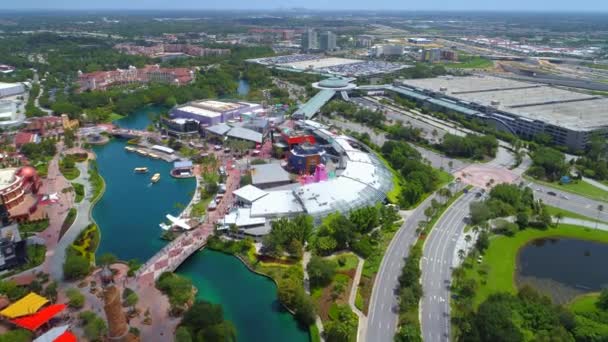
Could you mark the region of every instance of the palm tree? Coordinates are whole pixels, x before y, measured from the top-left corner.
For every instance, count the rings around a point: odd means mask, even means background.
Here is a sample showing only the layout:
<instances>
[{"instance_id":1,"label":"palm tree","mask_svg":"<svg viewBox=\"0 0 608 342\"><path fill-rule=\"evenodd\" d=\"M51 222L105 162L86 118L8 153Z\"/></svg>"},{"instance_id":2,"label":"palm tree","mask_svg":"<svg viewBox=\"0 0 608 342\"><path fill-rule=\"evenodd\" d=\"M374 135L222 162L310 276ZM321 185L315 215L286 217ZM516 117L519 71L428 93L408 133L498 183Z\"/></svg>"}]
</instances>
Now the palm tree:
<instances>
[{"instance_id":1,"label":"palm tree","mask_svg":"<svg viewBox=\"0 0 608 342\"><path fill-rule=\"evenodd\" d=\"M470 234L466 234L464 240L465 238L465 242L467 243L467 245L471 242L472 238Z\"/></svg>"},{"instance_id":2,"label":"palm tree","mask_svg":"<svg viewBox=\"0 0 608 342\"><path fill-rule=\"evenodd\" d=\"M472 229L472 230L475 234L479 233L480 229L480 227L478 226L474 226Z\"/></svg>"},{"instance_id":3,"label":"palm tree","mask_svg":"<svg viewBox=\"0 0 608 342\"><path fill-rule=\"evenodd\" d=\"M458 257L462 260L460 261L464 260L465 256L465 251L463 249L459 249L457 253L458 253Z\"/></svg>"},{"instance_id":4,"label":"palm tree","mask_svg":"<svg viewBox=\"0 0 608 342\"><path fill-rule=\"evenodd\" d=\"M564 217L564 214L562 212L558 212L558 214L557 212L555 216L556 222L556 226L558 226L560 222Z\"/></svg>"}]
</instances>

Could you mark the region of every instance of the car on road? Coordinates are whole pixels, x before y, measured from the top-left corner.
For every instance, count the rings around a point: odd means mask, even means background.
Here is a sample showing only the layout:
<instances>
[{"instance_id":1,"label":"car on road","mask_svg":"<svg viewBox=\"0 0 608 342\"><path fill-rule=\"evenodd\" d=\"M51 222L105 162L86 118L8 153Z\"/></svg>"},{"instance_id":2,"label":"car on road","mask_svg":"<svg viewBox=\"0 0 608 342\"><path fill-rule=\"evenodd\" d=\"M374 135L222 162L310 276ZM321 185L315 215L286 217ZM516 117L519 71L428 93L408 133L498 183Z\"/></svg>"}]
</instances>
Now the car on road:
<instances>
[{"instance_id":1,"label":"car on road","mask_svg":"<svg viewBox=\"0 0 608 342\"><path fill-rule=\"evenodd\" d=\"M552 191L548 191L547 194L551 196L557 196L557 194L556 193Z\"/></svg>"},{"instance_id":2,"label":"car on road","mask_svg":"<svg viewBox=\"0 0 608 342\"><path fill-rule=\"evenodd\" d=\"M568 196L562 194L561 197L562 198L566 200L570 199L568 197Z\"/></svg>"}]
</instances>

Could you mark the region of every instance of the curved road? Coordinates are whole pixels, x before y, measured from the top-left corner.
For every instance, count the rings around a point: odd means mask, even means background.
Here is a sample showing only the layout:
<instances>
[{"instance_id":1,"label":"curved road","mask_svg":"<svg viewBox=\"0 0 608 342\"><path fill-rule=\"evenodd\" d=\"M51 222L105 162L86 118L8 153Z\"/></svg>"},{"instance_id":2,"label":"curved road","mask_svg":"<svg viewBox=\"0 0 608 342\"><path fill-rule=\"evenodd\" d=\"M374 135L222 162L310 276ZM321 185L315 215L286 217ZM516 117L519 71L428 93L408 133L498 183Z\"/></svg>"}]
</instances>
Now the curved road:
<instances>
[{"instance_id":1,"label":"curved road","mask_svg":"<svg viewBox=\"0 0 608 342\"><path fill-rule=\"evenodd\" d=\"M457 240L462 233L466 225L465 219L469 214L469 205L475 198L474 191L470 191L468 194L464 194L453 203L440 218L431 231L424 246L421 262L422 274L422 282L424 293L421 302L421 325L423 340L428 342L435 341L448 341L450 334L450 306L449 302L452 265Z\"/></svg>"},{"instance_id":2,"label":"curved road","mask_svg":"<svg viewBox=\"0 0 608 342\"><path fill-rule=\"evenodd\" d=\"M395 291L398 287L398 278L404 265L405 260L409 254L410 246L414 244L417 237L415 232L419 221L426 219L424 211L430 204L432 199L437 196L432 195L424 201L414 210L409 212L403 224L393 238L383 258L378 274L376 275L369 307L366 340L370 342L392 342L397 327L398 313L398 299Z\"/></svg>"}]
</instances>

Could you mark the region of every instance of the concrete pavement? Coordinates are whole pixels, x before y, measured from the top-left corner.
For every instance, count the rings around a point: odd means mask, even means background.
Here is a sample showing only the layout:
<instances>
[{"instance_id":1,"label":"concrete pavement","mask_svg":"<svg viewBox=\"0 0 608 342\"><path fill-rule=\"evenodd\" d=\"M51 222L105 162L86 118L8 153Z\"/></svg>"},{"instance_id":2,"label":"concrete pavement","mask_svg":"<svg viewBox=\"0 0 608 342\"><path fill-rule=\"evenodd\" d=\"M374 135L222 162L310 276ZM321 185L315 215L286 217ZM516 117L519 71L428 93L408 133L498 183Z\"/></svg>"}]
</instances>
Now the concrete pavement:
<instances>
[{"instance_id":1,"label":"concrete pavement","mask_svg":"<svg viewBox=\"0 0 608 342\"><path fill-rule=\"evenodd\" d=\"M66 231L57 244L49 270L50 277L58 281L63 281L63 266L66 254L66 248L73 243L82 230L84 230L91 222L89 215L91 208L91 201L93 193L91 185L89 181L88 166L88 162L75 163L81 174L72 182L80 183L84 185L84 189L85 195L83 199L80 203L75 203L74 207L77 211L77 215L75 220L68 230Z\"/></svg>"},{"instance_id":2,"label":"concrete pavement","mask_svg":"<svg viewBox=\"0 0 608 342\"><path fill-rule=\"evenodd\" d=\"M386 251L375 279L369 306L368 317L367 331L365 340L371 342L388 342L393 340L397 325L398 315L398 299L396 291L399 286L398 279L405 262L409 254L410 248L416 241L417 237L416 230L419 221L426 220L424 213L425 209L430 206L432 199L437 198L437 194L432 194L416 208L408 213L404 222L393 238Z\"/></svg>"},{"instance_id":3,"label":"concrete pavement","mask_svg":"<svg viewBox=\"0 0 608 342\"><path fill-rule=\"evenodd\" d=\"M427 342L448 341L450 336L450 308L449 303L452 263L457 240L466 225L465 219L469 214L469 205L475 198L474 192L472 191L457 199L444 213L439 219L426 240L421 261L422 275L422 282L424 294L420 304L421 325L423 340Z\"/></svg>"}]
</instances>

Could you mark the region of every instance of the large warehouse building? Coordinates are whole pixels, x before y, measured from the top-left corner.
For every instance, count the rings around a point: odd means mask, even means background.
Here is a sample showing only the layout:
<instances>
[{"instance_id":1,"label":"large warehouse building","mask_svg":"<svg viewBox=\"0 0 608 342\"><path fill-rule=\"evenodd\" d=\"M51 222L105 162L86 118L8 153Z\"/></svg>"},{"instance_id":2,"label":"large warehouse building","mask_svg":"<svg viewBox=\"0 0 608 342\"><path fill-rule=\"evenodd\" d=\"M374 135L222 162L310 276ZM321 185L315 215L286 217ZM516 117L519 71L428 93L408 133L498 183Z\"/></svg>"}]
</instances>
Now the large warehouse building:
<instances>
[{"instance_id":1,"label":"large warehouse building","mask_svg":"<svg viewBox=\"0 0 608 342\"><path fill-rule=\"evenodd\" d=\"M455 112L469 116L474 116L493 124L498 128L530 140L541 132L551 136L556 144L566 146L572 150L581 150L585 148L593 132L608 134L608 98L580 93L553 87L548 85L524 82L488 76L474 76L456 77L449 76L437 78L402 80L397 82L396 86L387 88L432 109Z\"/></svg>"},{"instance_id":2,"label":"large warehouse building","mask_svg":"<svg viewBox=\"0 0 608 342\"><path fill-rule=\"evenodd\" d=\"M202 124L210 126L225 122L238 117L242 114L263 111L262 105L242 102L225 102L210 100L203 100L201 101L193 101L181 106L179 106L171 110L169 114L172 119L190 119L195 120Z\"/></svg>"}]
</instances>

